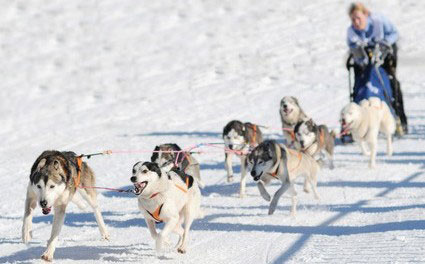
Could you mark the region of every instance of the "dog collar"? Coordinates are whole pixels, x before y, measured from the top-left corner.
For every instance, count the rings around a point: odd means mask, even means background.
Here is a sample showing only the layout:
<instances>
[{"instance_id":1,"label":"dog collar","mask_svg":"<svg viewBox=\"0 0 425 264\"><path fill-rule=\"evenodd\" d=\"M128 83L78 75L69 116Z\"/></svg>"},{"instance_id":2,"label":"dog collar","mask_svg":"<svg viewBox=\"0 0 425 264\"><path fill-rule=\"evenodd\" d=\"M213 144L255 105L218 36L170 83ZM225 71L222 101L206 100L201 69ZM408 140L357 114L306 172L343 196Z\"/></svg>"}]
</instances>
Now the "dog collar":
<instances>
[{"instance_id":1,"label":"dog collar","mask_svg":"<svg viewBox=\"0 0 425 264\"><path fill-rule=\"evenodd\" d=\"M279 164L274 172L270 173L270 171L268 174L277 179L278 177L277 176L280 165L281 164Z\"/></svg>"},{"instance_id":2,"label":"dog collar","mask_svg":"<svg viewBox=\"0 0 425 264\"><path fill-rule=\"evenodd\" d=\"M149 198L151 199L158 195L159 193L158 191L157 193L153 193Z\"/></svg>"}]
</instances>

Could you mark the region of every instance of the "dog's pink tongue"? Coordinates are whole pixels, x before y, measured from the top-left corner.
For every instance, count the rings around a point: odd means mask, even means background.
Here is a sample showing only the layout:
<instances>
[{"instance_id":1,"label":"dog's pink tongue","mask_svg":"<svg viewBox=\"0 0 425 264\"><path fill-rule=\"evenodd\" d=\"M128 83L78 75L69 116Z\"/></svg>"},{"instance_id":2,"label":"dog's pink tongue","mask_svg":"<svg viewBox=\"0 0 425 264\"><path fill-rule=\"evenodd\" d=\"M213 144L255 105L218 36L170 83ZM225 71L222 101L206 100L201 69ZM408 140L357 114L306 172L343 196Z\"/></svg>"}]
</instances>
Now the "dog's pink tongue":
<instances>
[{"instance_id":1,"label":"dog's pink tongue","mask_svg":"<svg viewBox=\"0 0 425 264\"><path fill-rule=\"evenodd\" d=\"M49 214L51 210L51 207L47 208L42 208L42 213L45 215Z\"/></svg>"}]
</instances>

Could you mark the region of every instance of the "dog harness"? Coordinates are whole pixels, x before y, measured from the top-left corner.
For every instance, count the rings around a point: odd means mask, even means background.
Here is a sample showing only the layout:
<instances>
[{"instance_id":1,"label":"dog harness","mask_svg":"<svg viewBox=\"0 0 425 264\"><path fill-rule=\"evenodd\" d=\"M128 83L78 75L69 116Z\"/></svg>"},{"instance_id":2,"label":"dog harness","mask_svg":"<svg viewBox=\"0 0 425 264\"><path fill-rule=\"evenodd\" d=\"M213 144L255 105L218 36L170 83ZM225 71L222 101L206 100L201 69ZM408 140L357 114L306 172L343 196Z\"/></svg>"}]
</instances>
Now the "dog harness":
<instances>
[{"instance_id":1,"label":"dog harness","mask_svg":"<svg viewBox=\"0 0 425 264\"><path fill-rule=\"evenodd\" d=\"M268 174L273 177L277 179L278 179L277 174L278 174L279 166L280 165L278 165L275 171L271 173L269 172Z\"/></svg>"},{"instance_id":2,"label":"dog harness","mask_svg":"<svg viewBox=\"0 0 425 264\"><path fill-rule=\"evenodd\" d=\"M157 223L162 223L163 221L159 216L161 212L162 208L164 204L162 204L152 213L150 213L147 209L146 211L155 221Z\"/></svg>"},{"instance_id":3,"label":"dog harness","mask_svg":"<svg viewBox=\"0 0 425 264\"><path fill-rule=\"evenodd\" d=\"M291 149L286 149L291 152L293 153L291 154L296 154L298 158L298 162L297 166L291 169L288 170L291 172L295 170L300 166L302 158L302 156L301 152L296 151Z\"/></svg>"},{"instance_id":4,"label":"dog harness","mask_svg":"<svg viewBox=\"0 0 425 264\"><path fill-rule=\"evenodd\" d=\"M77 164L77 176L78 177L74 178L74 184L76 188L78 188L80 183L82 163L82 157L78 156L77 158L76 156Z\"/></svg>"},{"instance_id":5,"label":"dog harness","mask_svg":"<svg viewBox=\"0 0 425 264\"><path fill-rule=\"evenodd\" d=\"M160 218L160 214L164 203L163 203L152 213L145 209L146 212L154 219L156 223L161 223L164 221ZM187 193L187 189L177 184L174 185L180 190L185 193ZM186 177L186 187L189 188L189 177ZM153 194L149 197L151 199L158 195L160 193L158 192Z\"/></svg>"}]
</instances>

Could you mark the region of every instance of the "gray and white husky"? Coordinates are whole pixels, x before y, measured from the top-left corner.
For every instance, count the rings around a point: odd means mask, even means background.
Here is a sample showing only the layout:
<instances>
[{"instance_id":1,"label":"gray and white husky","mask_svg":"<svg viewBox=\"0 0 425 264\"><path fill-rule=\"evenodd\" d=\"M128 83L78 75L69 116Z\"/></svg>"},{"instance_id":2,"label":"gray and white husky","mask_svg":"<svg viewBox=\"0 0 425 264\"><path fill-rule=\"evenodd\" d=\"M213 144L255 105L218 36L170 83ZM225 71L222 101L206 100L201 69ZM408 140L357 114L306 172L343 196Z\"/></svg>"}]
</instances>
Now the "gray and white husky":
<instances>
[{"instance_id":1,"label":"gray and white husky","mask_svg":"<svg viewBox=\"0 0 425 264\"><path fill-rule=\"evenodd\" d=\"M225 150L225 166L227 173L227 181L232 183L233 179L233 175L232 160L234 154L240 158L241 162L241 172L240 195L241 198L245 196L246 180L246 157L248 152L250 148L254 148L263 141L262 133L258 126L250 123L243 123L237 120L230 121L224 128L222 137L224 141L225 146L228 150Z\"/></svg>"},{"instance_id":2,"label":"gray and white husky","mask_svg":"<svg viewBox=\"0 0 425 264\"><path fill-rule=\"evenodd\" d=\"M96 200L97 195L95 189L77 189L75 185L79 169L80 171L80 183L84 186L93 186L95 183L95 177L93 172L89 166L84 162L78 167L76 154L72 152L44 151L36 160L31 169L30 180L27 189L22 231L22 239L24 243L28 243L32 237L32 219L34 210L38 203L42 209L42 213L46 215L50 213L52 206L55 210L51 235L46 250L41 257L43 260L52 261L58 237L64 222L66 208L69 202L73 200L81 209L83 206L74 194L77 192L83 197L92 208L103 239L109 240L109 236Z\"/></svg>"},{"instance_id":3,"label":"gray and white husky","mask_svg":"<svg viewBox=\"0 0 425 264\"><path fill-rule=\"evenodd\" d=\"M271 201L268 212L270 215L274 213L280 197L289 189L292 197L291 215L294 216L296 215L297 194L294 187L296 178L301 177L305 177L304 190L308 193L310 185L316 199L320 199L317 190L317 174L320 168L318 164L310 155L290 149L285 146L279 144L272 140L266 140L255 148L250 154L248 158L248 167L250 168L253 179L258 182L257 185L261 195L266 201ZM273 179L280 180L282 185L276 192L272 198L264 187Z\"/></svg>"},{"instance_id":4,"label":"gray and white husky","mask_svg":"<svg viewBox=\"0 0 425 264\"><path fill-rule=\"evenodd\" d=\"M310 118L309 120L300 122L296 125L294 130L295 136L295 148L298 150L308 154L315 158L321 165L322 161L322 156L326 155L329 161L329 165L330 169L334 169L333 158L334 148L335 134L329 131L326 125L316 125Z\"/></svg>"},{"instance_id":5,"label":"gray and white husky","mask_svg":"<svg viewBox=\"0 0 425 264\"><path fill-rule=\"evenodd\" d=\"M201 179L200 174L200 164L193 156L190 152L178 152L183 150L176 144L174 143L170 143L166 144L162 144L155 147L153 153L151 157L151 162L155 162L160 167L165 170L169 171L177 165L178 169L191 176L197 181L200 188L204 188L204 184Z\"/></svg>"},{"instance_id":6,"label":"gray and white husky","mask_svg":"<svg viewBox=\"0 0 425 264\"><path fill-rule=\"evenodd\" d=\"M309 118L304 112L300 106L297 99L292 96L286 96L281 99L279 112L281 117L283 135L287 145L289 146L293 146L295 138L293 132L295 125L299 122L308 120Z\"/></svg>"}]
</instances>

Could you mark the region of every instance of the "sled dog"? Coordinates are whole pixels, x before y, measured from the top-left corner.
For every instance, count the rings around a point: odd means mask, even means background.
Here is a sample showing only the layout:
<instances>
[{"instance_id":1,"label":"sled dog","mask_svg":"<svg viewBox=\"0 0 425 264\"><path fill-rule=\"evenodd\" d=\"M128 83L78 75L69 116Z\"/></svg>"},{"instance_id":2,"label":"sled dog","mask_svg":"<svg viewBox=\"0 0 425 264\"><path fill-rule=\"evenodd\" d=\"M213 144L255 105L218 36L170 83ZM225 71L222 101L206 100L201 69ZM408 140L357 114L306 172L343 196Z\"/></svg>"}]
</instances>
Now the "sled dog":
<instances>
[{"instance_id":1,"label":"sled dog","mask_svg":"<svg viewBox=\"0 0 425 264\"><path fill-rule=\"evenodd\" d=\"M46 250L41 257L43 260L52 261L59 233L64 222L66 208L69 202L73 200L81 209L83 207L74 195L77 191L87 202L92 208L103 239L109 240L109 236L97 203L97 195L95 189L83 189L77 188L81 182L81 186L91 186L95 185L95 177L93 172L90 167L72 152L61 152L52 150L50 151L44 151L36 160L31 169L30 180L27 189L22 231L22 239L24 243L28 243L32 237L32 219L34 210L38 204L42 207L42 214L46 215L50 213L52 206L54 209L54 215L51 235Z\"/></svg>"},{"instance_id":2,"label":"sled dog","mask_svg":"<svg viewBox=\"0 0 425 264\"><path fill-rule=\"evenodd\" d=\"M204 188L204 184L201 179L200 174L200 165L198 161L188 152L179 152L181 149L177 144L173 143L169 143L167 144L163 144L156 146L153 153L151 157L151 162L155 162L162 169L170 170L177 165L178 169L193 177L197 181L200 188Z\"/></svg>"},{"instance_id":3,"label":"sled dog","mask_svg":"<svg viewBox=\"0 0 425 264\"><path fill-rule=\"evenodd\" d=\"M359 143L361 150L364 155L370 156L369 167L372 168L376 167L376 157L378 136L379 132L383 132L385 134L387 143L387 152L388 156L391 156L393 152L392 139L396 127L394 118L387 104L376 97L372 97L367 100L362 100L359 105L355 103L350 103L343 108L341 112L341 124L344 132L351 132L354 140Z\"/></svg>"},{"instance_id":4,"label":"sled dog","mask_svg":"<svg viewBox=\"0 0 425 264\"><path fill-rule=\"evenodd\" d=\"M150 233L156 244L156 248L157 252L162 252L168 245L168 237L171 231L179 235L179 240L177 244L177 251L180 253L185 253L187 249L187 245L189 234L189 230L194 219L200 217L200 206L201 194L196 180L191 176L175 168L167 172L161 170L157 164L153 162L137 162L133 167L131 181L134 185L134 192L138 197L138 206L144 216L147 225ZM157 233L155 223L165 222L165 225L161 232ZM181 225L184 224L184 229Z\"/></svg>"},{"instance_id":5,"label":"sled dog","mask_svg":"<svg viewBox=\"0 0 425 264\"><path fill-rule=\"evenodd\" d=\"M311 118L307 121L298 122L294 129L295 137L295 144L296 149L305 153L313 157L321 164L323 154L326 155L329 161L329 165L330 169L334 169L333 158L334 148L335 134L329 131L326 125L316 125Z\"/></svg>"},{"instance_id":6,"label":"sled dog","mask_svg":"<svg viewBox=\"0 0 425 264\"><path fill-rule=\"evenodd\" d=\"M308 120L308 117L301 108L296 98L292 96L286 96L281 99L280 104L280 109L279 111L281 118L283 135L287 145L289 146L293 146L295 138L293 131L295 127L295 125L299 122Z\"/></svg>"},{"instance_id":7,"label":"sled dog","mask_svg":"<svg viewBox=\"0 0 425 264\"><path fill-rule=\"evenodd\" d=\"M243 123L237 120L230 121L224 128L222 136L225 144L225 146L228 150L225 151L225 166L227 173L227 181L232 183L233 179L233 175L232 162L233 154L235 154L240 158L241 162L241 172L240 193L240 197L245 197L246 179L246 157L249 149L255 147L262 142L262 133L258 126L250 123Z\"/></svg>"},{"instance_id":8,"label":"sled dog","mask_svg":"<svg viewBox=\"0 0 425 264\"><path fill-rule=\"evenodd\" d=\"M274 213L280 197L289 189L292 198L291 215L294 216L296 215L297 194L294 187L296 178L301 177L305 177L304 191L308 192L311 185L315 199L320 199L317 190L317 174L320 168L318 164L310 155L291 149L279 144L272 140L266 140L255 148L250 154L248 158L248 166L251 171L251 175L256 182L261 195L266 201L271 201L268 213L270 215ZM271 198L265 187L272 179L277 179L281 181L281 187L277 190L272 199Z\"/></svg>"}]
</instances>

